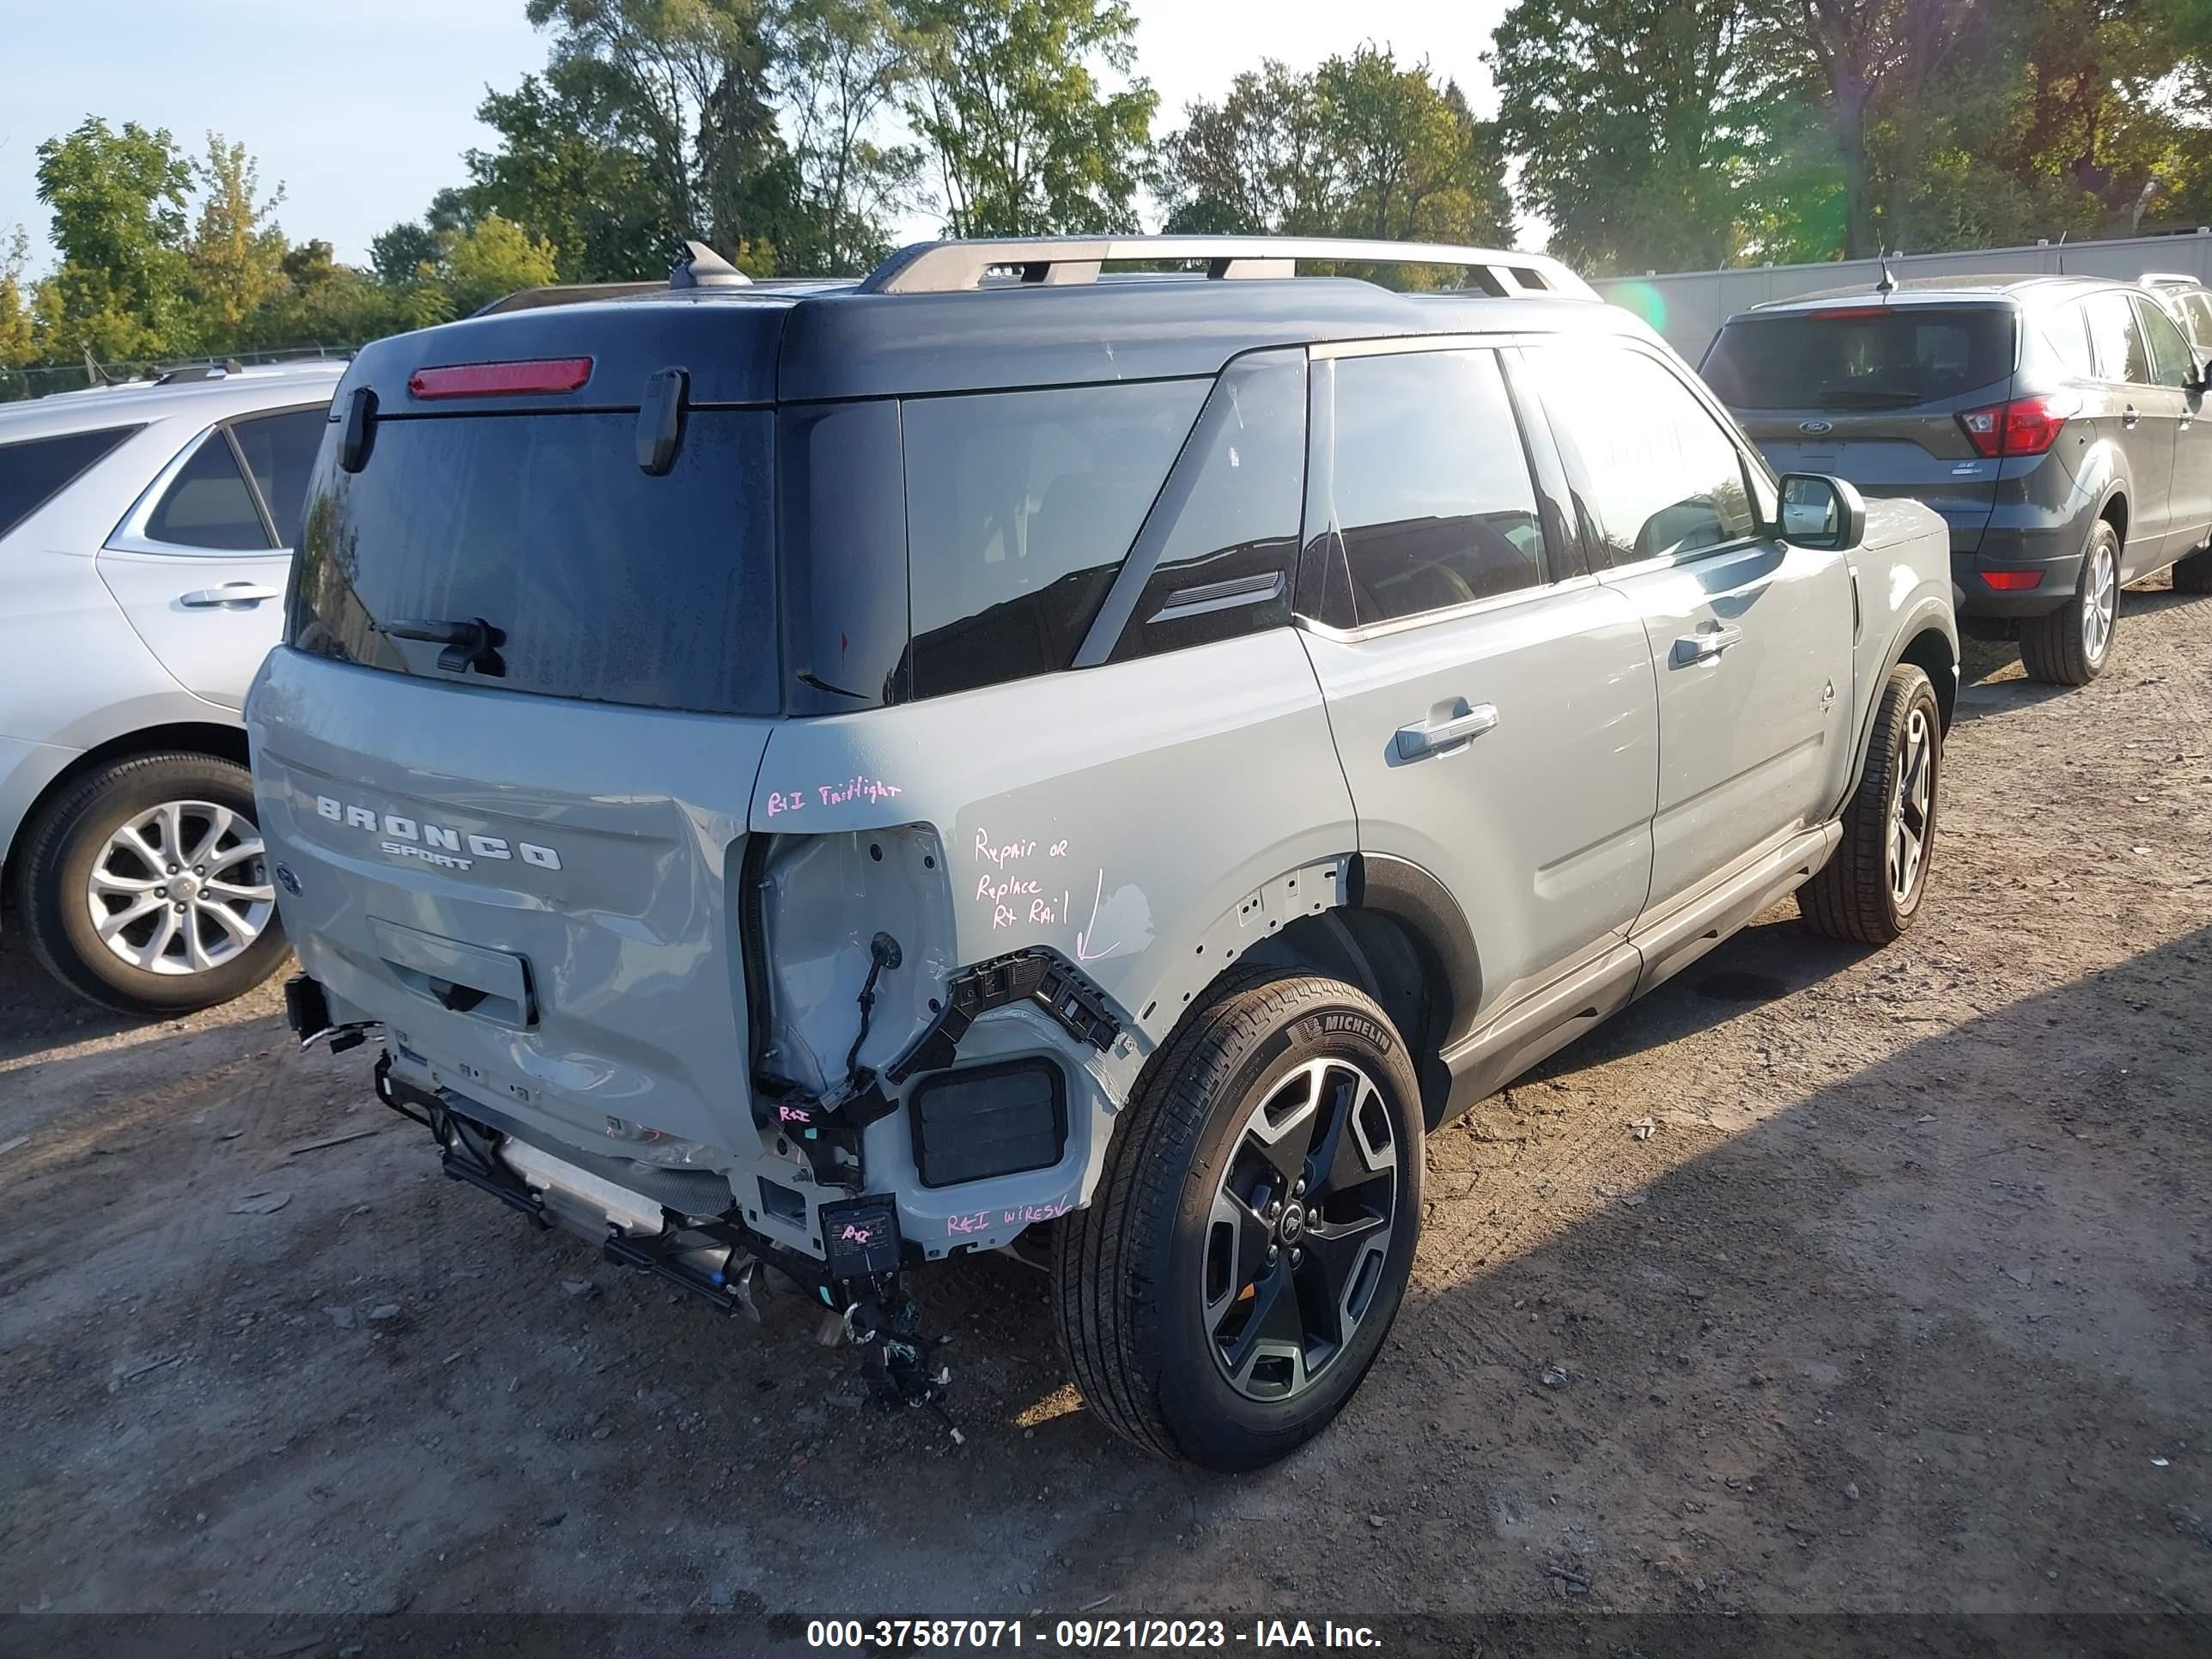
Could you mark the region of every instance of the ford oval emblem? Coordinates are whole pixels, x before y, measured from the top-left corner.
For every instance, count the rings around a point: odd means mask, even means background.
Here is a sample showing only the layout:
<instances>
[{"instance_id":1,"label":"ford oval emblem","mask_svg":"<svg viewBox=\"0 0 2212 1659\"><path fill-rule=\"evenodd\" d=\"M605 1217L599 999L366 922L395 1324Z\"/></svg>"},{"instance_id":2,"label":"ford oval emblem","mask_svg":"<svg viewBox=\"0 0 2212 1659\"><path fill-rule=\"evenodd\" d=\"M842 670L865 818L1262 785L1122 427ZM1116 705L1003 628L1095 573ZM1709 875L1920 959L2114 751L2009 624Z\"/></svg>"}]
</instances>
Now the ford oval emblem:
<instances>
[{"instance_id":1,"label":"ford oval emblem","mask_svg":"<svg viewBox=\"0 0 2212 1659\"><path fill-rule=\"evenodd\" d=\"M1824 420L1808 420L1799 422L1799 431L1809 434L1825 434L1833 430L1833 422Z\"/></svg>"}]
</instances>

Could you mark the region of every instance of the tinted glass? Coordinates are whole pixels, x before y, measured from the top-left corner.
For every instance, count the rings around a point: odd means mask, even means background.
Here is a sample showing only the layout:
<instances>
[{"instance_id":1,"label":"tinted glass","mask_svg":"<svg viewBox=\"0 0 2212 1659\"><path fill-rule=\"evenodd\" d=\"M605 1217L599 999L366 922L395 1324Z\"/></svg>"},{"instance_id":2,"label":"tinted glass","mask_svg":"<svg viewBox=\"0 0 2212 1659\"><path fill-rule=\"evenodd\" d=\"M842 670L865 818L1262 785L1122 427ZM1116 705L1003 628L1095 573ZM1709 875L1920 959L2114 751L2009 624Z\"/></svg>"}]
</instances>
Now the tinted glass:
<instances>
[{"instance_id":1,"label":"tinted glass","mask_svg":"<svg viewBox=\"0 0 2212 1659\"><path fill-rule=\"evenodd\" d=\"M2212 297L2200 292L2186 295L2185 307L2191 322L2193 340L2201 356L2212 354Z\"/></svg>"},{"instance_id":2,"label":"tinted glass","mask_svg":"<svg viewBox=\"0 0 2212 1659\"><path fill-rule=\"evenodd\" d=\"M779 702L773 580L772 415L760 410L693 410L672 471L650 477L635 463L635 414L453 416L380 421L365 470L347 475L328 445L317 465L295 580L290 637L301 649L395 672L587 700L721 713L772 714ZM435 667L438 646L397 642L376 626L398 620L464 621L480 617L503 631L504 677L447 675Z\"/></svg>"},{"instance_id":3,"label":"tinted glass","mask_svg":"<svg viewBox=\"0 0 2212 1659\"><path fill-rule=\"evenodd\" d=\"M2095 378L2096 369L2082 307L2075 303L2055 309L2044 322L2042 333L2067 373L2085 378Z\"/></svg>"},{"instance_id":4,"label":"tinted glass","mask_svg":"<svg viewBox=\"0 0 2212 1659\"><path fill-rule=\"evenodd\" d=\"M238 421L231 428L277 531L280 546L296 547L304 514L307 488L326 422L327 406L320 406Z\"/></svg>"},{"instance_id":5,"label":"tinted glass","mask_svg":"<svg viewBox=\"0 0 2212 1659\"><path fill-rule=\"evenodd\" d=\"M911 683L915 696L938 696L1067 667L1194 422L1211 383L1190 380L908 400L902 407L912 620Z\"/></svg>"},{"instance_id":6,"label":"tinted glass","mask_svg":"<svg viewBox=\"0 0 2212 1659\"><path fill-rule=\"evenodd\" d=\"M144 533L150 539L182 546L224 550L267 550L271 544L256 503L222 430L209 433L164 492L148 520Z\"/></svg>"},{"instance_id":7,"label":"tinted glass","mask_svg":"<svg viewBox=\"0 0 2212 1659\"><path fill-rule=\"evenodd\" d=\"M1725 404L1734 410L1882 410L1962 396L2009 377L2014 362L2014 313L2007 307L1943 307L1906 306L1733 319L1724 327L1704 363L1703 376Z\"/></svg>"},{"instance_id":8,"label":"tinted glass","mask_svg":"<svg viewBox=\"0 0 2212 1659\"><path fill-rule=\"evenodd\" d=\"M1289 623L1301 511L1305 457L1305 364L1302 354L1232 366L1222 375L1154 513L1170 524L1158 560L1111 657L1118 660L1231 638Z\"/></svg>"},{"instance_id":9,"label":"tinted glass","mask_svg":"<svg viewBox=\"0 0 2212 1659\"><path fill-rule=\"evenodd\" d=\"M2146 385L2154 383L2146 344L2129 295L2117 291L2094 294L2083 301L2093 345L2098 377L2105 380Z\"/></svg>"},{"instance_id":10,"label":"tinted glass","mask_svg":"<svg viewBox=\"0 0 2212 1659\"><path fill-rule=\"evenodd\" d=\"M140 428L127 426L35 439L0 446L0 534L4 536Z\"/></svg>"},{"instance_id":11,"label":"tinted glass","mask_svg":"<svg viewBox=\"0 0 2212 1659\"><path fill-rule=\"evenodd\" d=\"M2195 365L2192 352L2177 325L2156 301L2140 300L2136 301L2156 382L2167 386L2183 387L2193 378Z\"/></svg>"},{"instance_id":12,"label":"tinted glass","mask_svg":"<svg viewBox=\"0 0 2212 1659\"><path fill-rule=\"evenodd\" d=\"M1577 476L1580 507L1594 541L1613 564L1694 552L1750 537L1757 528L1743 459L1721 423L1679 379L1652 357L1626 348L1559 344L1531 349L1524 354L1545 401L1553 433Z\"/></svg>"},{"instance_id":13,"label":"tinted glass","mask_svg":"<svg viewBox=\"0 0 2212 1659\"><path fill-rule=\"evenodd\" d=\"M1358 625L1400 618L1533 586L1543 580L1544 538L1522 438L1493 352L1458 350L1344 358L1335 363L1334 459L1331 474L1332 522L1339 534Z\"/></svg>"}]
</instances>

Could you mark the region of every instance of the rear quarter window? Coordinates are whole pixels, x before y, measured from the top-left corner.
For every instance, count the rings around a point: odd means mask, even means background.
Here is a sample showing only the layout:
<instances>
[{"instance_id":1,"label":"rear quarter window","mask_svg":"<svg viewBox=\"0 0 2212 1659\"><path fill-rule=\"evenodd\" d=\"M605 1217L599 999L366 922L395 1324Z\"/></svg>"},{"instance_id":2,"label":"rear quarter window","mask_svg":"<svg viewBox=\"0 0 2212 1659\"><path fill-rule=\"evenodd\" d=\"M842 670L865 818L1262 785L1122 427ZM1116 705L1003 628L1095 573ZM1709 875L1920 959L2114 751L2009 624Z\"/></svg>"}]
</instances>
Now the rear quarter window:
<instances>
[{"instance_id":1,"label":"rear quarter window","mask_svg":"<svg viewBox=\"0 0 2212 1659\"><path fill-rule=\"evenodd\" d=\"M912 627L910 686L916 698L971 689L1068 668L1192 427L1212 382L1195 380L908 399L902 407Z\"/></svg>"},{"instance_id":2,"label":"rear quarter window","mask_svg":"<svg viewBox=\"0 0 2212 1659\"><path fill-rule=\"evenodd\" d=\"M1736 319L1726 325L1705 361L1703 376L1725 404L1735 410L1882 410L1937 402L1975 392L2011 376L2014 357L2014 313L2007 306L1944 307L1903 305Z\"/></svg>"},{"instance_id":3,"label":"rear quarter window","mask_svg":"<svg viewBox=\"0 0 2212 1659\"><path fill-rule=\"evenodd\" d=\"M0 443L0 536L5 536L141 428L137 424Z\"/></svg>"}]
</instances>

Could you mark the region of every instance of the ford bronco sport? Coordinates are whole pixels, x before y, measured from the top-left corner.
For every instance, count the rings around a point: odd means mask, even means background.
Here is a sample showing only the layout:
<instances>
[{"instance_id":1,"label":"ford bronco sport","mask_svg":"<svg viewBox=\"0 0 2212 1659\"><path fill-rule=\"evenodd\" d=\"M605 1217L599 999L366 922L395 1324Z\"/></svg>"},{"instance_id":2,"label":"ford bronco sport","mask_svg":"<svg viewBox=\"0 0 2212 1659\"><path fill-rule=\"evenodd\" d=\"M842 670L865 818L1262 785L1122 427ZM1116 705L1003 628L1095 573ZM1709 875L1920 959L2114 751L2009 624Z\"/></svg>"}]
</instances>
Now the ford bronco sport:
<instances>
[{"instance_id":1,"label":"ford bronco sport","mask_svg":"<svg viewBox=\"0 0 2212 1659\"><path fill-rule=\"evenodd\" d=\"M1547 258L1471 249L1173 236L918 245L858 283L775 288L696 254L654 294L521 295L501 312L368 346L345 375L318 466L288 625L248 703L263 832L305 974L289 991L302 1039L380 1042L376 1091L434 1130L447 1173L726 1308L750 1304L772 1267L841 1317L884 1399L938 1404L912 1270L957 1253L1012 1248L1048 1258L1066 1358L1089 1404L1138 1444L1221 1469L1259 1466L1317 1433L1359 1384L1401 1304L1421 1221L1424 1133L1673 975L1789 891L1820 932L1879 945L1907 927L1926 890L1957 659L1946 533L1934 514L1814 476L1776 478L1692 374L1646 329ZM1418 294L1295 270L1299 261L1458 268L1463 287Z\"/></svg>"}]
</instances>

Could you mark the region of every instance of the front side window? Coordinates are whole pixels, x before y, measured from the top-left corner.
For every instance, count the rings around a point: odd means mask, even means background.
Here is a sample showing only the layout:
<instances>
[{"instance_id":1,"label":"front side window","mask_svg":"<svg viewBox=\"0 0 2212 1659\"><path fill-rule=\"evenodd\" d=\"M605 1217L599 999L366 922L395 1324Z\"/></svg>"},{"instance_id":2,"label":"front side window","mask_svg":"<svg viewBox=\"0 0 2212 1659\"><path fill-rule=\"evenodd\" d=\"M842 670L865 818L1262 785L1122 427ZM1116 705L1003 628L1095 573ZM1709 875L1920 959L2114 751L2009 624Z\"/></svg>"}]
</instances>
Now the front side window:
<instances>
[{"instance_id":1,"label":"front side window","mask_svg":"<svg viewBox=\"0 0 2212 1659\"><path fill-rule=\"evenodd\" d=\"M911 607L910 685L918 698L975 688L1068 668L1195 419L1211 382L1181 380L911 399L902 406Z\"/></svg>"},{"instance_id":2,"label":"front side window","mask_svg":"<svg viewBox=\"0 0 2212 1659\"><path fill-rule=\"evenodd\" d=\"M1759 531L1745 459L1722 424L1678 378L1651 356L1623 346L1559 343L1531 349L1524 354L1546 406L1555 438L1566 453L1586 526L1607 561L1617 567L1657 557L1693 554L1745 539Z\"/></svg>"},{"instance_id":3,"label":"front side window","mask_svg":"<svg viewBox=\"0 0 2212 1659\"><path fill-rule=\"evenodd\" d=\"M141 428L134 425L56 435L0 445L0 537L7 534Z\"/></svg>"},{"instance_id":4,"label":"front side window","mask_svg":"<svg viewBox=\"0 0 2212 1659\"><path fill-rule=\"evenodd\" d=\"M1487 350L1446 350L1345 357L1336 362L1329 509L1343 560L1330 581L1349 583L1349 607L1330 599L1324 611L1362 626L1445 609L1536 586L1544 580L1545 539L1522 439L1494 353Z\"/></svg>"},{"instance_id":5,"label":"front side window","mask_svg":"<svg viewBox=\"0 0 2212 1659\"><path fill-rule=\"evenodd\" d=\"M160 497L148 520L144 532L147 539L182 547L216 550L265 551L272 545L258 504L224 431L219 428L207 434Z\"/></svg>"},{"instance_id":6,"label":"front side window","mask_svg":"<svg viewBox=\"0 0 2212 1659\"><path fill-rule=\"evenodd\" d=\"M2107 381L2148 385L2154 383L2146 342L2128 295L2108 290L2090 295L2083 303L2087 319L2099 378Z\"/></svg>"},{"instance_id":7,"label":"front side window","mask_svg":"<svg viewBox=\"0 0 2212 1659\"><path fill-rule=\"evenodd\" d=\"M2157 384L2176 388L2185 387L2193 378L2195 365L2192 350L2169 314L2156 301L2137 301L2142 325L2150 356L2152 371Z\"/></svg>"},{"instance_id":8,"label":"front side window","mask_svg":"<svg viewBox=\"0 0 2212 1659\"><path fill-rule=\"evenodd\" d=\"M235 421L230 428L274 523L281 547L296 548L303 516L307 489L327 420L327 406L318 406Z\"/></svg>"}]
</instances>

